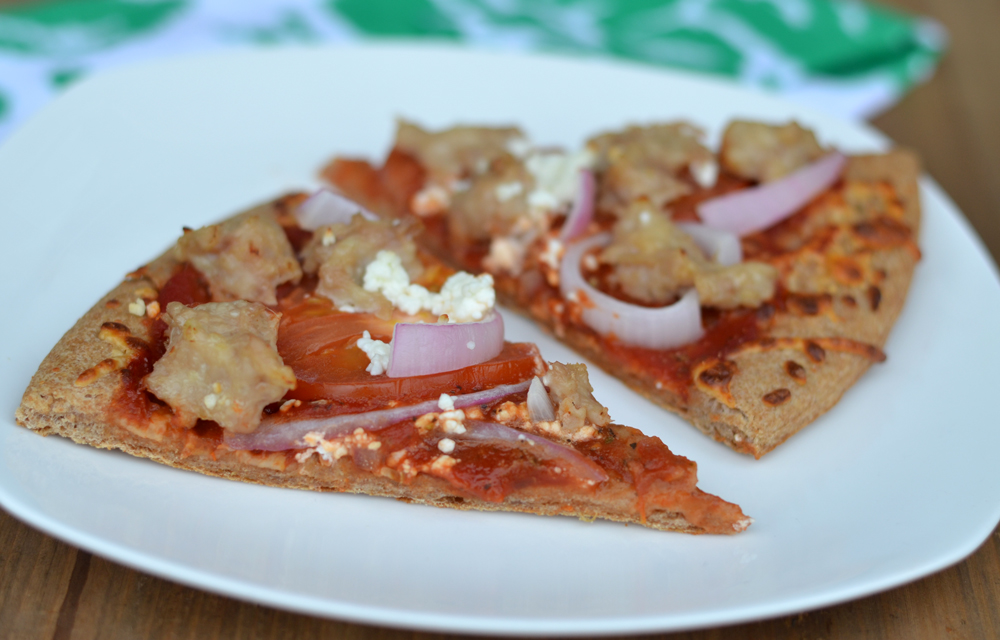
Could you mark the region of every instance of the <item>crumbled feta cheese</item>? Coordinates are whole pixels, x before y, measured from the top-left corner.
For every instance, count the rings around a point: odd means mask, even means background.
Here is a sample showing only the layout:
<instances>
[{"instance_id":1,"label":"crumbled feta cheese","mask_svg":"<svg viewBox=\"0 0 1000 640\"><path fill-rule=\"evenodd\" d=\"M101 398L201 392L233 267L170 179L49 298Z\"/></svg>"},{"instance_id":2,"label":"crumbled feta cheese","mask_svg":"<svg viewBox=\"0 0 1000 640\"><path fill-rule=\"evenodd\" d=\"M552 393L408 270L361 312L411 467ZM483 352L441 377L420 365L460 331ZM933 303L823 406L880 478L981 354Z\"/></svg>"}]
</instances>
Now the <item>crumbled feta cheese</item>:
<instances>
[{"instance_id":1,"label":"crumbled feta cheese","mask_svg":"<svg viewBox=\"0 0 1000 640\"><path fill-rule=\"evenodd\" d=\"M367 266L363 280L365 290L382 293L396 308L412 316L422 310L428 310L437 315L447 315L451 323L481 320L495 304L495 294L492 277L488 274L477 276L464 272L458 272L447 279L439 293L435 294L420 285L410 284L408 275L403 267L399 256L392 251L378 251L376 259Z\"/></svg>"},{"instance_id":2,"label":"crumbled feta cheese","mask_svg":"<svg viewBox=\"0 0 1000 640\"><path fill-rule=\"evenodd\" d=\"M203 401L205 405L208 409L213 409L217 404L218 398L215 393L210 393L204 397Z\"/></svg>"},{"instance_id":3,"label":"crumbled feta cheese","mask_svg":"<svg viewBox=\"0 0 1000 640\"><path fill-rule=\"evenodd\" d=\"M458 461L454 458L448 455L441 455L434 460L430 467L430 472L438 474L443 474L451 471L451 469Z\"/></svg>"},{"instance_id":4,"label":"crumbled feta cheese","mask_svg":"<svg viewBox=\"0 0 1000 640\"><path fill-rule=\"evenodd\" d=\"M528 196L528 203L530 207L543 210L554 210L562 208L572 202L578 190L580 169L588 169L594 164L595 156L588 148L575 153L535 153L526 159L525 166L535 179L535 187Z\"/></svg>"},{"instance_id":5,"label":"crumbled feta cheese","mask_svg":"<svg viewBox=\"0 0 1000 640\"><path fill-rule=\"evenodd\" d=\"M518 158L524 158L530 153L533 147L531 143L528 139L521 137L517 137L509 140L506 145L508 152Z\"/></svg>"},{"instance_id":6,"label":"crumbled feta cheese","mask_svg":"<svg viewBox=\"0 0 1000 640\"><path fill-rule=\"evenodd\" d=\"M519 195L523 192L523 184L518 181L509 182L500 184L495 188L495 194L498 201L505 202Z\"/></svg>"},{"instance_id":7,"label":"crumbled feta cheese","mask_svg":"<svg viewBox=\"0 0 1000 640\"><path fill-rule=\"evenodd\" d=\"M689 163L689 171L696 182L703 188L708 189L714 187L718 179L719 167L717 163L713 160Z\"/></svg>"},{"instance_id":8,"label":"crumbled feta cheese","mask_svg":"<svg viewBox=\"0 0 1000 640\"><path fill-rule=\"evenodd\" d=\"M639 213L639 220L641 225L644 226L648 225L652 219L652 214L648 210L644 210Z\"/></svg>"},{"instance_id":9,"label":"crumbled feta cheese","mask_svg":"<svg viewBox=\"0 0 1000 640\"><path fill-rule=\"evenodd\" d=\"M513 237L496 237L491 241L489 253L483 262L484 266L491 271L500 272L507 272L513 275L520 275L527 249L526 244Z\"/></svg>"},{"instance_id":10,"label":"crumbled feta cheese","mask_svg":"<svg viewBox=\"0 0 1000 640\"><path fill-rule=\"evenodd\" d=\"M589 271L593 271L597 270L599 266L599 262L595 255L589 253L584 256L582 261L583 267Z\"/></svg>"},{"instance_id":11,"label":"crumbled feta cheese","mask_svg":"<svg viewBox=\"0 0 1000 640\"><path fill-rule=\"evenodd\" d=\"M160 305L158 301L155 300L146 305L146 316L152 319L154 319L159 316L161 310Z\"/></svg>"},{"instance_id":12,"label":"crumbled feta cheese","mask_svg":"<svg viewBox=\"0 0 1000 640\"><path fill-rule=\"evenodd\" d=\"M321 241L322 246L326 247L331 246L336 242L336 238L334 234L330 228L326 228L323 233Z\"/></svg>"},{"instance_id":13,"label":"crumbled feta cheese","mask_svg":"<svg viewBox=\"0 0 1000 640\"><path fill-rule=\"evenodd\" d=\"M451 204L451 196L448 190L439 185L429 185L414 195L411 200L411 207L416 214L422 216L429 216L445 212Z\"/></svg>"},{"instance_id":14,"label":"crumbled feta cheese","mask_svg":"<svg viewBox=\"0 0 1000 640\"><path fill-rule=\"evenodd\" d=\"M548 238L545 248L539 256L540 260L554 270L558 269L564 250L562 242L556 238Z\"/></svg>"},{"instance_id":15,"label":"crumbled feta cheese","mask_svg":"<svg viewBox=\"0 0 1000 640\"><path fill-rule=\"evenodd\" d=\"M455 448L455 441L449 438L443 438L438 442L437 447L442 453L449 454L453 452Z\"/></svg>"},{"instance_id":16,"label":"crumbled feta cheese","mask_svg":"<svg viewBox=\"0 0 1000 640\"><path fill-rule=\"evenodd\" d=\"M391 351L391 345L379 340L373 340L368 330L363 332L363 337L358 340L357 345L370 359L370 364L366 367L366 371L370 372L372 376L381 374L387 370Z\"/></svg>"},{"instance_id":17,"label":"crumbled feta cheese","mask_svg":"<svg viewBox=\"0 0 1000 640\"><path fill-rule=\"evenodd\" d=\"M146 311L146 306L144 300L141 298L137 298L136 300L128 305L128 310L130 314L141 317L145 315Z\"/></svg>"},{"instance_id":18,"label":"crumbled feta cheese","mask_svg":"<svg viewBox=\"0 0 1000 640\"><path fill-rule=\"evenodd\" d=\"M469 340L466 345L469 350L475 350L476 346L476 344L474 340Z\"/></svg>"},{"instance_id":19,"label":"crumbled feta cheese","mask_svg":"<svg viewBox=\"0 0 1000 640\"><path fill-rule=\"evenodd\" d=\"M489 311L495 305L496 296L491 275L485 274L474 276L466 272L459 272L448 278L438 295L432 299L430 310L436 315L447 314L451 323L482 320Z\"/></svg>"},{"instance_id":20,"label":"crumbled feta cheese","mask_svg":"<svg viewBox=\"0 0 1000 640\"><path fill-rule=\"evenodd\" d=\"M438 423L444 432L450 434L462 434L466 432L466 428L463 423L465 416L464 411L460 410L455 410L442 412L438 417Z\"/></svg>"},{"instance_id":21,"label":"crumbled feta cheese","mask_svg":"<svg viewBox=\"0 0 1000 640\"><path fill-rule=\"evenodd\" d=\"M454 398L449 395L445 393L442 393L439 399L438 403L438 407L443 411L452 411L455 409L454 404Z\"/></svg>"}]
</instances>

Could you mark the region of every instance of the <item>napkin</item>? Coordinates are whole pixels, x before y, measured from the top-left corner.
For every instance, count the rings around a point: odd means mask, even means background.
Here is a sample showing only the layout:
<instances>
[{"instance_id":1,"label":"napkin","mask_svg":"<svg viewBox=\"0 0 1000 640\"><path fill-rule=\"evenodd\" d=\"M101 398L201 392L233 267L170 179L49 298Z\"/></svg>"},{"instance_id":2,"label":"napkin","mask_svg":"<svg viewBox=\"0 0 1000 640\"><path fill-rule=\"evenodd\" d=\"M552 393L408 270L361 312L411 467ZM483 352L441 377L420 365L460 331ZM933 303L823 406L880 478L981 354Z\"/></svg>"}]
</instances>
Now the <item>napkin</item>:
<instances>
[{"instance_id":1,"label":"napkin","mask_svg":"<svg viewBox=\"0 0 1000 640\"><path fill-rule=\"evenodd\" d=\"M343 44L381 38L438 39L472 47L601 56L708 73L777 92L791 99L846 118L867 118L892 105L915 84L929 78L945 48L946 35L939 23L856 0L253 0L67 0L0 10L0 141L63 88L87 74L118 65L167 56L236 48L330 43Z\"/></svg>"}]
</instances>

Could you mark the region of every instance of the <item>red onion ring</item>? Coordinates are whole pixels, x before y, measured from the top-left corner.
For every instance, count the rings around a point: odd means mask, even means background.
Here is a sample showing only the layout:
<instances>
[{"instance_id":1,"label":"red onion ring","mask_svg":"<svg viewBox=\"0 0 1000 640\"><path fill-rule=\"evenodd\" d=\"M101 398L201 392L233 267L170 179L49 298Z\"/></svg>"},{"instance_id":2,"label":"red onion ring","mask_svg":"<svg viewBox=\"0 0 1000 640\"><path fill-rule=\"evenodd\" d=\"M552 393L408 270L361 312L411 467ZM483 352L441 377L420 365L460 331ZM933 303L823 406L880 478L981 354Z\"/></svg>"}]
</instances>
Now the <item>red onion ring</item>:
<instances>
[{"instance_id":1,"label":"red onion ring","mask_svg":"<svg viewBox=\"0 0 1000 640\"><path fill-rule=\"evenodd\" d=\"M565 242L573 239L585 231L593 217L595 208L596 181L593 172L582 168L579 173L579 181L576 196L567 218L560 233L560 240Z\"/></svg>"},{"instance_id":2,"label":"red onion ring","mask_svg":"<svg viewBox=\"0 0 1000 640\"><path fill-rule=\"evenodd\" d=\"M714 261L723 266L729 266L740 263L742 259L742 247L739 239L735 234L707 226L703 224L686 222L679 222L675 225L689 235L702 250Z\"/></svg>"},{"instance_id":3,"label":"red onion ring","mask_svg":"<svg viewBox=\"0 0 1000 640\"><path fill-rule=\"evenodd\" d=\"M527 396L527 404L529 419L534 423L544 421L551 421L555 419L555 414L551 399L541 380L537 376L532 379Z\"/></svg>"},{"instance_id":4,"label":"red onion ring","mask_svg":"<svg viewBox=\"0 0 1000 640\"><path fill-rule=\"evenodd\" d=\"M500 314L496 311L480 322L439 324L417 323L397 323L394 328L387 376L393 378L426 375L456 370L487 361L495 357L502 351L504 342L504 323Z\"/></svg>"},{"instance_id":5,"label":"red onion ring","mask_svg":"<svg viewBox=\"0 0 1000 640\"><path fill-rule=\"evenodd\" d=\"M300 227L305 230L314 231L321 227L336 223L348 224L353 215L359 213L367 219L373 221L379 219L376 215L359 204L345 197L326 188L320 188L299 206L294 213Z\"/></svg>"},{"instance_id":6,"label":"red onion ring","mask_svg":"<svg viewBox=\"0 0 1000 640\"><path fill-rule=\"evenodd\" d=\"M630 304L616 299L592 287L583 277L580 271L580 261L585 252L594 247L607 245L612 237L609 233L602 233L580 241L568 247L560 267L560 290L565 300L582 293L587 299L581 301L583 321L600 335L606 336L613 335L624 344L660 350L674 348L700 339L704 332L701 326L700 303L696 290L692 289L685 293L677 303L663 307L651 308Z\"/></svg>"},{"instance_id":7,"label":"red onion ring","mask_svg":"<svg viewBox=\"0 0 1000 640\"><path fill-rule=\"evenodd\" d=\"M536 434L531 434L499 423L465 420L466 431L464 434L449 436L456 440L491 441L502 441L517 445L527 442L529 446L535 447L548 458L559 462L564 471L590 485L594 485L608 480L608 475L600 466L571 447L554 442Z\"/></svg>"},{"instance_id":8,"label":"red onion ring","mask_svg":"<svg viewBox=\"0 0 1000 640\"><path fill-rule=\"evenodd\" d=\"M429 400L418 404L355 414L340 415L327 418L294 420L278 414L265 416L256 430L250 433L225 433L224 442L230 449L240 450L282 451L306 447L302 439L305 435L315 432L327 440L348 435L358 428L373 431L432 412L439 412L438 400ZM456 409L494 402L509 395L527 390L531 382L527 381L509 385L500 385L491 389L452 397Z\"/></svg>"},{"instance_id":9,"label":"red onion ring","mask_svg":"<svg viewBox=\"0 0 1000 640\"><path fill-rule=\"evenodd\" d=\"M817 195L839 179L847 158L839 152L833 152L779 180L720 196L700 203L697 208L699 216L706 225L743 236L765 229L790 216L807 204Z\"/></svg>"}]
</instances>

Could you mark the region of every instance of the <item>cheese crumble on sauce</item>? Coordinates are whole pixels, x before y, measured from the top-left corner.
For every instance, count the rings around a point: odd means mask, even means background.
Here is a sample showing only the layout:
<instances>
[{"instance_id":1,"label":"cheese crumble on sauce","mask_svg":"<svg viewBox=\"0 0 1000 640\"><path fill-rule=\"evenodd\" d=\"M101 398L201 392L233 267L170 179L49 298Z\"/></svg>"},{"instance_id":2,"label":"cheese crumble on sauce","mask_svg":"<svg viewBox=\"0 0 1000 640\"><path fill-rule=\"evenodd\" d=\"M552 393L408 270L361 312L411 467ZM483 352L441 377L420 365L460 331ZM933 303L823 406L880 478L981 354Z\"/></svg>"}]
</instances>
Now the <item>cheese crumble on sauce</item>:
<instances>
[{"instance_id":1,"label":"cheese crumble on sauce","mask_svg":"<svg viewBox=\"0 0 1000 640\"><path fill-rule=\"evenodd\" d=\"M399 256L394 251L382 250L366 268L363 278L363 286L366 291L380 293L393 304L394 308L408 315L415 315L423 311L429 311L436 316L447 316L449 323L475 322L483 320L494 307L496 299L492 276L488 274L476 276L464 271L458 272L449 277L437 294L418 284L412 284ZM380 375L388 369L392 344L373 339L366 330L357 345L370 358L370 365L365 369L373 375Z\"/></svg>"}]
</instances>

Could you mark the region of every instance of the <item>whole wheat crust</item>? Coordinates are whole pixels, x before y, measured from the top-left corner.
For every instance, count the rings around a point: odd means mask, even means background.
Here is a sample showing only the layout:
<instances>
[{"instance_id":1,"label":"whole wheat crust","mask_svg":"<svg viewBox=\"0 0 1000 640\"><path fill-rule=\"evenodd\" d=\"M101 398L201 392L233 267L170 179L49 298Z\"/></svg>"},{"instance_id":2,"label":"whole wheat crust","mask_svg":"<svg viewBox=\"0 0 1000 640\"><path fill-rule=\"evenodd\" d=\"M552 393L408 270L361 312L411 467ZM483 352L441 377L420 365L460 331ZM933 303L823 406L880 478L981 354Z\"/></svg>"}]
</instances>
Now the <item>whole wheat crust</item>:
<instances>
[{"instance_id":1,"label":"whole wheat crust","mask_svg":"<svg viewBox=\"0 0 1000 640\"><path fill-rule=\"evenodd\" d=\"M751 523L737 508L693 487L678 487L677 507L640 504L635 489L629 484L612 478L592 492L571 492L553 487L531 487L514 491L500 504L461 494L443 479L420 474L412 482L402 483L358 469L347 455L332 465L321 464L315 455L300 463L292 452L257 452L230 450L200 437L191 431L161 424L126 419L116 413L113 402L124 384L122 364L129 362L129 341L150 339L148 324L128 311L128 303L162 286L177 265L167 253L137 272L106 295L69 330L46 357L32 379L15 414L17 423L42 435L56 434L95 448L115 449L177 468L219 477L277 487L367 494L440 507L572 516L587 520L598 518L640 524L657 529L693 533L736 533ZM699 505L705 501L725 504L729 520L713 520L714 515L695 523L684 515L682 505ZM611 424L617 438L636 439L645 438L637 429Z\"/></svg>"},{"instance_id":2,"label":"whole wheat crust","mask_svg":"<svg viewBox=\"0 0 1000 640\"><path fill-rule=\"evenodd\" d=\"M854 307L836 302L830 312L808 315L777 314L769 337L779 339L767 349L749 349L729 354L726 359L736 365L728 384L731 400L725 401L693 384L685 398L632 369L610 352L594 333L575 324L555 324L545 305L518 297L515 287L499 286L503 303L538 321L587 358L652 401L677 414L714 439L738 451L760 458L833 407L873 362L885 357L879 350L839 350L837 340L842 338L882 349L903 306L919 255L911 247L899 246L872 251L871 266L886 273L878 287L878 300L859 300ZM916 239L921 217L918 188L919 164L914 154L898 149L887 154L850 157L845 173L845 180L891 184L904 212L904 221ZM800 367L802 375L794 379L789 373L789 361ZM780 404L768 403L764 397L779 392Z\"/></svg>"}]
</instances>

